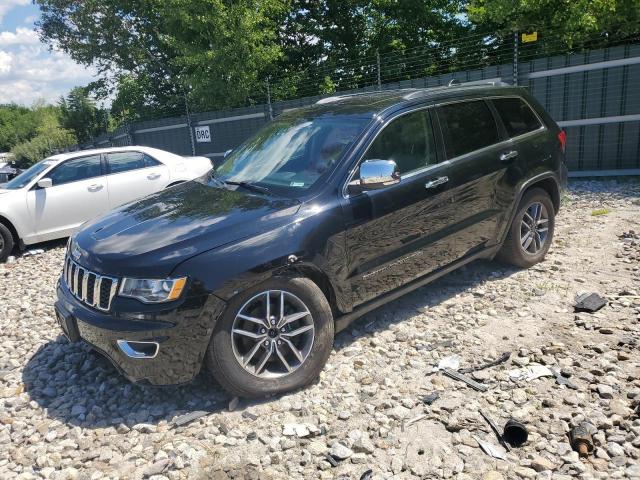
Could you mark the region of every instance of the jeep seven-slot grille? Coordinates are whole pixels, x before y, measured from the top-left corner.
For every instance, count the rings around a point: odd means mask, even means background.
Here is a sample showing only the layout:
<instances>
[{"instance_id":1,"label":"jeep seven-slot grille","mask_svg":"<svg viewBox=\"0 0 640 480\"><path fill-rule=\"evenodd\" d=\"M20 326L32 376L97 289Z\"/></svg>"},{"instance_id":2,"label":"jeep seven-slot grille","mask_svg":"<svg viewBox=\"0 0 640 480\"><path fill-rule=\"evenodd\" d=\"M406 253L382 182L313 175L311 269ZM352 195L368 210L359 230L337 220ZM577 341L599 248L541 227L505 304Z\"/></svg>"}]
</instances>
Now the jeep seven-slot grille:
<instances>
[{"instance_id":1,"label":"jeep seven-slot grille","mask_svg":"<svg viewBox=\"0 0 640 480\"><path fill-rule=\"evenodd\" d=\"M77 298L89 306L105 311L109 311L112 300L116 293L118 281L117 278L103 276L85 269L68 257L66 257L63 272L63 278L71 293Z\"/></svg>"}]
</instances>

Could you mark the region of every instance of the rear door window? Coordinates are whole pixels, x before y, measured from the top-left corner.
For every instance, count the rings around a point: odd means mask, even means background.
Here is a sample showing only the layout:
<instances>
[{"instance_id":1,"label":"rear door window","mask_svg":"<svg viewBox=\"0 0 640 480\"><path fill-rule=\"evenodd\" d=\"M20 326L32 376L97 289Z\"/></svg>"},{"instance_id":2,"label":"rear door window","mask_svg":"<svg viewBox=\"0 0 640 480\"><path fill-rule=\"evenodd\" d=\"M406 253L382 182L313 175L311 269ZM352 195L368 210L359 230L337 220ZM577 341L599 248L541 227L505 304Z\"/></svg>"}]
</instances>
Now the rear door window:
<instances>
[{"instance_id":1,"label":"rear door window","mask_svg":"<svg viewBox=\"0 0 640 480\"><path fill-rule=\"evenodd\" d=\"M56 167L46 176L52 180L52 186L54 186L79 181L95 177L101 176L102 172L101 159L100 155L92 155L69 160Z\"/></svg>"},{"instance_id":2,"label":"rear door window","mask_svg":"<svg viewBox=\"0 0 640 480\"><path fill-rule=\"evenodd\" d=\"M146 167L143 154L139 152L120 152L116 153L109 153L107 156L110 174L120 173L132 170L144 168Z\"/></svg>"},{"instance_id":3,"label":"rear door window","mask_svg":"<svg viewBox=\"0 0 640 480\"><path fill-rule=\"evenodd\" d=\"M513 97L496 99L492 100L495 107L504 125L509 137L515 137L539 129L542 125L538 118L526 102L519 98Z\"/></svg>"},{"instance_id":4,"label":"rear door window","mask_svg":"<svg viewBox=\"0 0 640 480\"><path fill-rule=\"evenodd\" d=\"M161 163L155 159L151 157L146 154L144 154L144 166L147 167L151 167L161 165Z\"/></svg>"},{"instance_id":5,"label":"rear door window","mask_svg":"<svg viewBox=\"0 0 640 480\"><path fill-rule=\"evenodd\" d=\"M437 113L445 138L447 157L451 158L463 155L499 142L499 136L497 126L493 115L487 104L482 100L471 101L449 104L437 108Z\"/></svg>"},{"instance_id":6,"label":"rear door window","mask_svg":"<svg viewBox=\"0 0 640 480\"><path fill-rule=\"evenodd\" d=\"M395 161L401 174L405 174L437 163L437 159L433 133L428 110L422 110L404 115L394 120L378 135L365 155L364 160L370 160L374 159Z\"/></svg>"}]
</instances>

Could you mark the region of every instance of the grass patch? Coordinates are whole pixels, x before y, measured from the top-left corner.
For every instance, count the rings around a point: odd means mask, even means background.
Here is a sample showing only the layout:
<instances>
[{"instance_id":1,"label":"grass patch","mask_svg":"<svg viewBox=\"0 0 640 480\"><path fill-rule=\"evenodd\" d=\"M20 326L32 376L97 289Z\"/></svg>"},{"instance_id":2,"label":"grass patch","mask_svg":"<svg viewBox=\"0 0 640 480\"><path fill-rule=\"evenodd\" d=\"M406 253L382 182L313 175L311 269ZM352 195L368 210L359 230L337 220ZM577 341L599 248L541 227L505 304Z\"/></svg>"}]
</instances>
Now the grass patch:
<instances>
[{"instance_id":1,"label":"grass patch","mask_svg":"<svg viewBox=\"0 0 640 480\"><path fill-rule=\"evenodd\" d=\"M605 215L611 212L611 210L607 208L602 208L593 210L592 209L591 216L598 216Z\"/></svg>"}]
</instances>

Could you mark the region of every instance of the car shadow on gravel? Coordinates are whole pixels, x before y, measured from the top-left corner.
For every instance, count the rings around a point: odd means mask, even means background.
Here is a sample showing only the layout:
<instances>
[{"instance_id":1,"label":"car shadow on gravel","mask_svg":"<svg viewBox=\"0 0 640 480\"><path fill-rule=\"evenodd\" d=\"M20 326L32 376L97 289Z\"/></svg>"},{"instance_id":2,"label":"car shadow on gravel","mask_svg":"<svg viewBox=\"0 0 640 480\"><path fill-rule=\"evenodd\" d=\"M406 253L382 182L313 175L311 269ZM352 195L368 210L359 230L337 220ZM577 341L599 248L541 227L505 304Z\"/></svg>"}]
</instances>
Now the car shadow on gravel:
<instances>
[{"instance_id":1,"label":"car shadow on gravel","mask_svg":"<svg viewBox=\"0 0 640 480\"><path fill-rule=\"evenodd\" d=\"M190 384L180 386L158 387L134 384L125 379L107 359L82 342L71 343L61 334L55 339L41 346L29 360L22 373L23 384L32 401L36 402L50 418L54 418L66 424L86 428L116 427L120 432L136 426L144 431L152 431L164 420L169 423L178 416L197 411L216 412L227 408L230 396L203 372Z\"/></svg>"},{"instance_id":2,"label":"car shadow on gravel","mask_svg":"<svg viewBox=\"0 0 640 480\"><path fill-rule=\"evenodd\" d=\"M506 278L520 271L520 269L495 262L486 260L478 260L446 275L435 281L417 289L398 299L376 309L360 318L337 336L335 342L335 348L339 350L347 347L355 340L370 336L377 332L386 330L394 324L400 323L417 314L427 313L429 308L440 304L457 295L472 291L478 296L486 294L482 291L481 286L484 282ZM434 350L440 346L453 346L453 332L440 332L435 330L430 333L431 345Z\"/></svg>"},{"instance_id":3,"label":"car shadow on gravel","mask_svg":"<svg viewBox=\"0 0 640 480\"><path fill-rule=\"evenodd\" d=\"M39 348L22 371L23 384L32 401L36 402L49 416L69 425L91 428L115 427L122 433L133 427L142 431L153 431L163 420L170 424L178 416L198 411L221 412L227 408L230 398L204 369L192 383L183 386L161 387L133 384L124 378L107 359L82 342L71 343L61 335ZM519 270L494 263L480 261L465 267L367 314L336 337L335 350L347 348L355 339L373 335L377 331L382 331L454 296L477 287L484 281L508 277ZM451 339L434 330L431 334L435 346L450 343ZM277 396L249 403L243 402L240 407L279 400Z\"/></svg>"}]
</instances>

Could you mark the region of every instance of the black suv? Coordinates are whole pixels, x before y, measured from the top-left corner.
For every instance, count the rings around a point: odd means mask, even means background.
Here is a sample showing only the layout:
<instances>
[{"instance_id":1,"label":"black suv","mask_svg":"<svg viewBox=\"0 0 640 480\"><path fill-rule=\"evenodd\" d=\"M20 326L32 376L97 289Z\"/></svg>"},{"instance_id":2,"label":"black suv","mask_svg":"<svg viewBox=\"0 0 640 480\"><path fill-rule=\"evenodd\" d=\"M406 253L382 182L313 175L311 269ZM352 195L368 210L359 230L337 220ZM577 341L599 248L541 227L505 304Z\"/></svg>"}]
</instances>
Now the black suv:
<instances>
[{"instance_id":1,"label":"black suv","mask_svg":"<svg viewBox=\"0 0 640 480\"><path fill-rule=\"evenodd\" d=\"M203 177L124 206L88 224L69 241L62 277L58 284L56 309L60 323L69 340L83 340L106 355L129 379L156 385L190 382L205 364L223 387L240 396L252 397L295 389L315 380L330 355L335 334L361 315L474 260L494 257L525 268L543 259L550 245L566 172L564 161L565 134L525 89L486 84L347 95L324 99L312 106L283 113L226 157L220 166Z\"/></svg>"}]
</instances>

